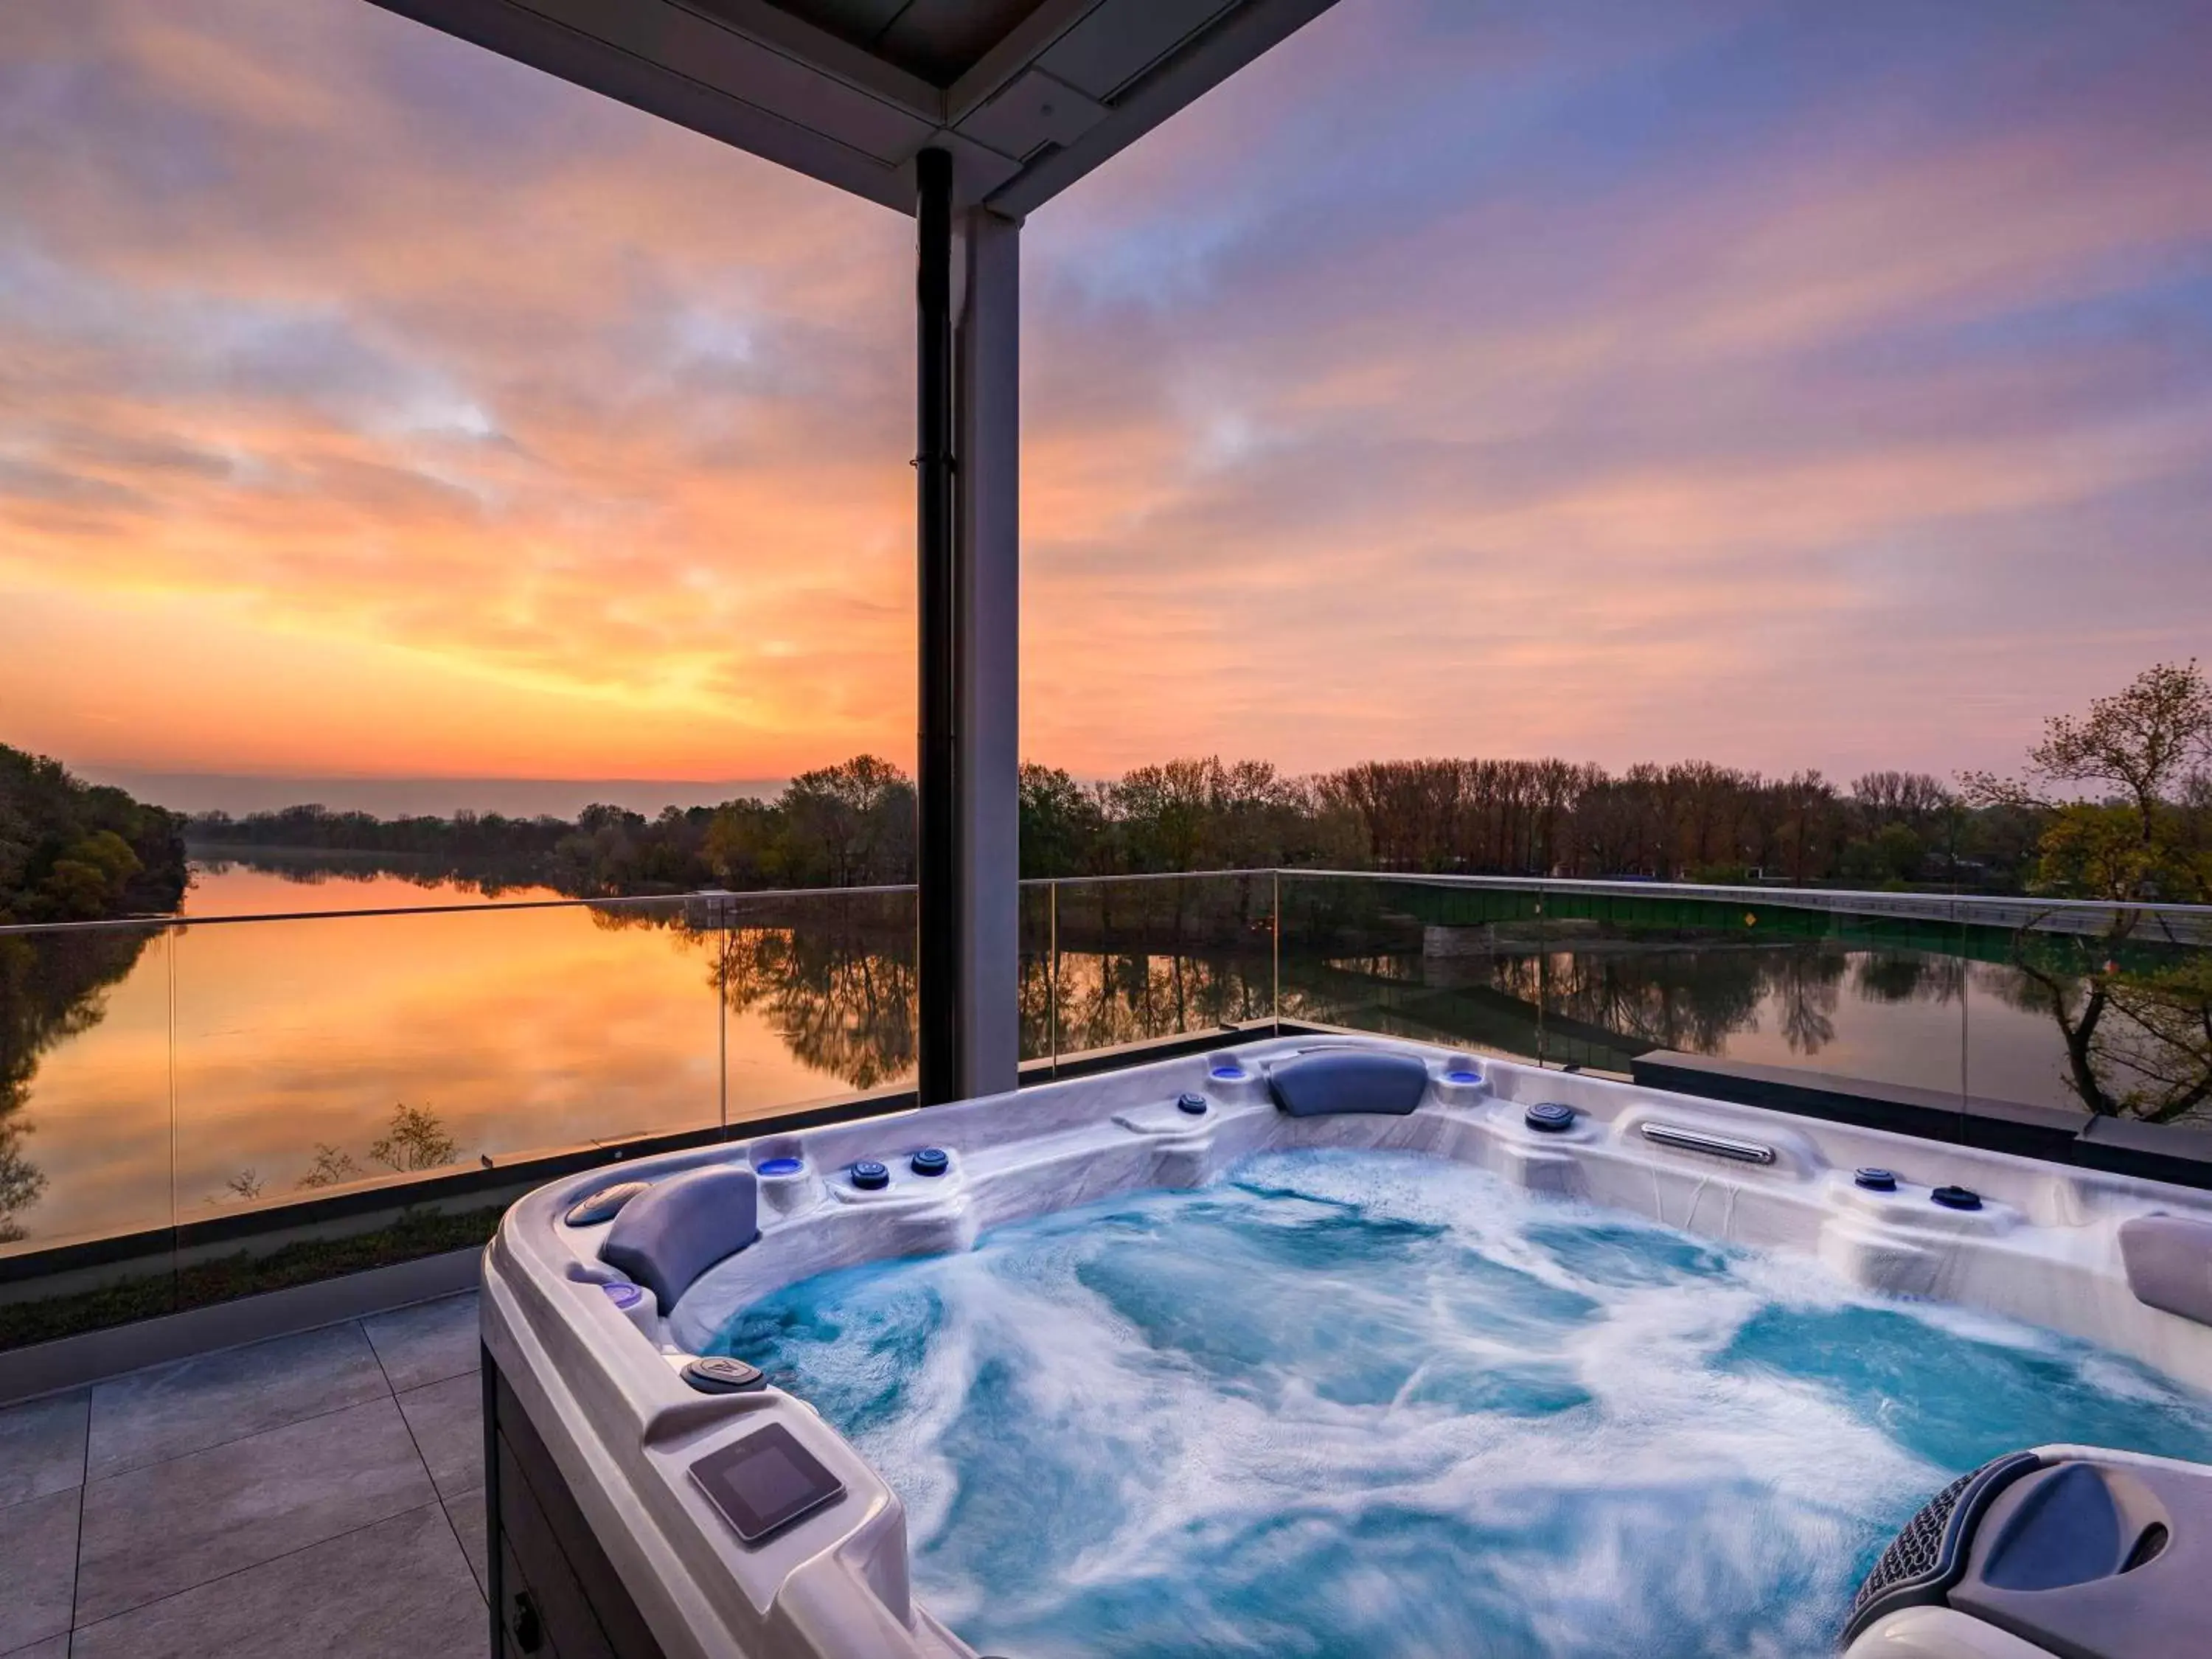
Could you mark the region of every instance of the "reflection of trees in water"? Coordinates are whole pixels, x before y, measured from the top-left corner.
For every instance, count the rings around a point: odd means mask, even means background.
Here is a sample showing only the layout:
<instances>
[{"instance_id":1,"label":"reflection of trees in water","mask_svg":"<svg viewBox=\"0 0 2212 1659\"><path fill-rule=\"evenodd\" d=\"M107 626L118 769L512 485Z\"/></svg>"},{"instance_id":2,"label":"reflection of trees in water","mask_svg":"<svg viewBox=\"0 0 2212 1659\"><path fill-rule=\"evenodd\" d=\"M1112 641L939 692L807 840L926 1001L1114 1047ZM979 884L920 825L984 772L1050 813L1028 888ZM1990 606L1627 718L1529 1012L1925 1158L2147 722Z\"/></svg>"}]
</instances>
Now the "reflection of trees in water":
<instances>
[{"instance_id":1,"label":"reflection of trees in water","mask_svg":"<svg viewBox=\"0 0 2212 1659\"><path fill-rule=\"evenodd\" d=\"M1039 927L1025 937L1020 984L1021 1043L1024 1057L1075 1054L1270 1016L1273 1011L1272 944L1274 883L1267 878L1237 874L1164 882L1073 882L1062 884L1053 896L1060 951L1055 974L1042 927L1045 899L1029 919Z\"/></svg>"},{"instance_id":2,"label":"reflection of trees in water","mask_svg":"<svg viewBox=\"0 0 2212 1659\"><path fill-rule=\"evenodd\" d=\"M1542 991L1549 993L1547 1008L1658 1047L1700 1053L1719 1053L1729 1034L1754 1026L1764 981L1757 957L1748 953L1668 951L1652 955L1558 954L1544 966ZM1538 963L1532 958L1521 978L1532 995L1540 994Z\"/></svg>"},{"instance_id":3,"label":"reflection of trees in water","mask_svg":"<svg viewBox=\"0 0 2212 1659\"><path fill-rule=\"evenodd\" d=\"M366 884L393 879L430 891L469 891L491 901L519 890L546 890L543 873L529 860L491 858L458 860L410 854L242 848L213 853L204 849L193 860L196 872L220 878L237 868L275 877L288 884L318 888L333 884Z\"/></svg>"},{"instance_id":4,"label":"reflection of trees in water","mask_svg":"<svg viewBox=\"0 0 2212 1659\"><path fill-rule=\"evenodd\" d=\"M593 916L602 927L673 926L686 949L702 950L709 958L709 984L718 984L732 1012L757 1012L798 1059L857 1088L874 1088L910 1074L915 1065L917 994L911 899L874 896L793 901L748 897L700 898L674 908L597 910ZM1271 1007L1272 968L1223 952L1064 952L1057 985L1060 1053L1072 1053L1267 1015ZM1018 986L1021 1052L1025 1058L1052 1053L1050 969L1042 953L1024 957ZM1162 902L1169 928L1174 926L1171 907Z\"/></svg>"},{"instance_id":5,"label":"reflection of trees in water","mask_svg":"<svg viewBox=\"0 0 2212 1659\"><path fill-rule=\"evenodd\" d=\"M678 951L706 957L709 992L718 989L730 1013L757 1012L797 1059L860 1090L878 1087L909 1073L915 1064L916 986L913 900L903 895L784 896L703 894L645 904L593 905L588 909L593 926L604 931L666 930Z\"/></svg>"},{"instance_id":6,"label":"reflection of trees in water","mask_svg":"<svg viewBox=\"0 0 2212 1659\"><path fill-rule=\"evenodd\" d=\"M1272 1012L1272 964L1218 955L1064 952L1059 961L1056 1000L1060 1028L1056 1052L1067 1054L1266 1017ZM1049 963L1040 957L1024 961L1021 988L1022 1048L1026 1057L1055 1051L1048 1023L1054 998Z\"/></svg>"},{"instance_id":7,"label":"reflection of trees in water","mask_svg":"<svg viewBox=\"0 0 2212 1659\"><path fill-rule=\"evenodd\" d=\"M1854 956L1851 976L1854 993L1863 1000L1896 1006L1920 1000L1946 1006L1961 1000L1966 992L1966 962L1963 957L1941 957L1911 951L1893 951L1858 953Z\"/></svg>"},{"instance_id":8,"label":"reflection of trees in water","mask_svg":"<svg viewBox=\"0 0 2212 1659\"><path fill-rule=\"evenodd\" d=\"M915 1063L916 985L910 901L866 896L777 906L736 900L696 902L675 919L687 948L702 948L709 958L709 980L732 1013L757 1012L797 1059L860 1090L878 1087L910 1073Z\"/></svg>"},{"instance_id":9,"label":"reflection of trees in water","mask_svg":"<svg viewBox=\"0 0 2212 1659\"><path fill-rule=\"evenodd\" d=\"M1759 1006L1772 976L1764 952L1662 949L1649 951L1529 954L1492 958L1491 982L1497 990L1553 1014L1607 1029L1644 1046L1705 1054L1719 1054L1731 1034L1755 1028Z\"/></svg>"},{"instance_id":10,"label":"reflection of trees in water","mask_svg":"<svg viewBox=\"0 0 2212 1659\"><path fill-rule=\"evenodd\" d=\"M1816 1054L1835 1038L1834 1015L1838 1006L1840 985L1850 966L1844 955L1816 950L1791 951L1780 956L1771 967L1768 992L1778 1004L1782 1033L1792 1054Z\"/></svg>"},{"instance_id":11,"label":"reflection of trees in water","mask_svg":"<svg viewBox=\"0 0 2212 1659\"><path fill-rule=\"evenodd\" d=\"M2063 1078L2069 1091L2092 1114L2167 1122L2198 1115L2212 1103L2212 954L2201 950L2145 954L2123 939L2067 937L2022 931L2014 939L2010 963L1977 967L1975 985L2010 1006L2053 1022L2064 1050Z\"/></svg>"},{"instance_id":12,"label":"reflection of trees in water","mask_svg":"<svg viewBox=\"0 0 2212 1659\"><path fill-rule=\"evenodd\" d=\"M1763 1009L1771 1006L1779 1034L1793 1053L1815 1055L1834 1041L1844 989L1874 1003L1953 1002L1965 994L1962 962L1909 952L1844 952L1808 943L1753 948L1660 947L1504 954L1424 961L1419 969L1426 982L1474 981L1528 1006L1533 1034L1534 1008L1540 1003L1547 1015L1617 1032L1627 1048L1656 1048L1709 1054L1723 1054L1731 1036L1757 1030Z\"/></svg>"},{"instance_id":13,"label":"reflection of trees in water","mask_svg":"<svg viewBox=\"0 0 2212 1659\"><path fill-rule=\"evenodd\" d=\"M122 929L0 938L0 1243L26 1237L18 1218L43 1194L46 1176L30 1162L23 1144L30 1127L20 1120L40 1057L48 1049L95 1026L106 1013L105 991L130 974L152 936L149 933Z\"/></svg>"},{"instance_id":14,"label":"reflection of trees in water","mask_svg":"<svg viewBox=\"0 0 2212 1659\"><path fill-rule=\"evenodd\" d=\"M745 969L725 981L726 1002L733 1012L758 1006L794 1055L814 1068L830 1073L855 1088L872 1088L911 1073L915 1062L916 975L910 951L903 957L846 939L825 939L811 930L796 929L744 934Z\"/></svg>"}]
</instances>

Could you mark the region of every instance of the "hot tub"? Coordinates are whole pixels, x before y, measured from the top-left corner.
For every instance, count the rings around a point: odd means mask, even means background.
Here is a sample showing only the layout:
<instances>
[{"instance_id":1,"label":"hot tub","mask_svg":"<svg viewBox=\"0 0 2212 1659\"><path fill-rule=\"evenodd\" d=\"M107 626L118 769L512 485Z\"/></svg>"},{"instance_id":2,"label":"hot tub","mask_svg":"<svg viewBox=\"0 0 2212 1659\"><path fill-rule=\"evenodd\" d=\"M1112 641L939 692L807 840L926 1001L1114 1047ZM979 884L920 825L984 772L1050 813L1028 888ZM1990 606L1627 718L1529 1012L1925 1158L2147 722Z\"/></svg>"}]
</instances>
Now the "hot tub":
<instances>
[{"instance_id":1,"label":"hot tub","mask_svg":"<svg viewBox=\"0 0 2212 1659\"><path fill-rule=\"evenodd\" d=\"M2212 1617L2212 1194L1377 1039L1283 1038L947 1107L654 1159L552 1183L514 1206L487 1254L483 1295L495 1652L885 1659L1004 1653L1815 1653L1927 1659L2155 1656Z\"/></svg>"}]
</instances>

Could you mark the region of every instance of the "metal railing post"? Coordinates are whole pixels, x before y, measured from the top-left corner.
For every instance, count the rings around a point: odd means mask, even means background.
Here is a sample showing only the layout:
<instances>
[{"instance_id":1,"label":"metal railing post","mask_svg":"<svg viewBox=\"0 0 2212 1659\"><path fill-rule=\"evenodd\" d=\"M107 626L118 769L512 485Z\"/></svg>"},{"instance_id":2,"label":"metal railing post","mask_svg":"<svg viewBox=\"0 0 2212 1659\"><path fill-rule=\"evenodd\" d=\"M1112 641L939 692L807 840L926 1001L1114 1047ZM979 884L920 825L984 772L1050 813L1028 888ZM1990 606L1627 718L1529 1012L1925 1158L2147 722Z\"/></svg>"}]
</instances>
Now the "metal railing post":
<instances>
[{"instance_id":1,"label":"metal railing post","mask_svg":"<svg viewBox=\"0 0 2212 1659\"><path fill-rule=\"evenodd\" d=\"M183 930L179 925L162 929L165 948L166 1013L167 1043L167 1086L169 1124L169 1216L172 1230L178 1224L178 1168L179 1133L177 994L176 973L178 948ZM173 1249L172 1273L173 1285L178 1267Z\"/></svg>"},{"instance_id":2,"label":"metal railing post","mask_svg":"<svg viewBox=\"0 0 2212 1659\"><path fill-rule=\"evenodd\" d=\"M1281 1022L1280 969L1281 939L1281 871L1278 869L1270 872L1272 886L1271 904L1271 1016L1274 1036L1279 1036Z\"/></svg>"},{"instance_id":3,"label":"metal railing post","mask_svg":"<svg viewBox=\"0 0 2212 1659\"><path fill-rule=\"evenodd\" d=\"M1058 932L1058 905L1059 881L1055 878L1048 884L1048 1000L1049 1072L1056 1079L1059 1054L1060 1018L1058 1009L1058 993L1060 968Z\"/></svg>"},{"instance_id":4,"label":"metal railing post","mask_svg":"<svg viewBox=\"0 0 2212 1659\"><path fill-rule=\"evenodd\" d=\"M1966 930L1967 925L1954 893L1953 896L1954 925L1960 969L1960 1084L1962 1139L1965 1132L1964 1114L1972 1097L1970 1007L1972 996L1971 959Z\"/></svg>"},{"instance_id":5,"label":"metal railing post","mask_svg":"<svg viewBox=\"0 0 2212 1659\"><path fill-rule=\"evenodd\" d=\"M1545 1018L1549 991L1548 984L1549 967L1548 925L1544 892L1540 888L1536 900L1537 931L1537 1008L1536 1012L1537 1065L1540 1069L1547 1065L1547 1050Z\"/></svg>"},{"instance_id":6,"label":"metal railing post","mask_svg":"<svg viewBox=\"0 0 2212 1659\"><path fill-rule=\"evenodd\" d=\"M729 899L716 900L720 925L715 942L717 970L715 976L715 1000L718 1047L718 1116L721 1137L726 1140L729 1124L727 1107L727 1005L729 973L731 965L732 916Z\"/></svg>"}]
</instances>

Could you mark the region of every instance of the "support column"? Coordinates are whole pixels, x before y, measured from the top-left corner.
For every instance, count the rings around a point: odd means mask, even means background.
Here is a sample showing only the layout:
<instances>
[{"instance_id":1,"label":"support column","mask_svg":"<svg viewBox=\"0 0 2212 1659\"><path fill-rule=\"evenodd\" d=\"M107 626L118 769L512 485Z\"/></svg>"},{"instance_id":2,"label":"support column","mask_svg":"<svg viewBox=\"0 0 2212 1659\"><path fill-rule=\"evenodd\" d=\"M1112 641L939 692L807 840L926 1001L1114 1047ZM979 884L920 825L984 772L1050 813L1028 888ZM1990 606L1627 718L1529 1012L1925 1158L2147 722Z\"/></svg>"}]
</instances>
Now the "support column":
<instances>
[{"instance_id":1,"label":"support column","mask_svg":"<svg viewBox=\"0 0 2212 1659\"><path fill-rule=\"evenodd\" d=\"M923 1105L959 1098L963 1012L960 997L965 905L962 887L957 745L959 689L957 547L955 490L951 164L950 153L932 149L917 157L917 482L918 611L917 869L918 1092Z\"/></svg>"},{"instance_id":2,"label":"support column","mask_svg":"<svg viewBox=\"0 0 2212 1659\"><path fill-rule=\"evenodd\" d=\"M961 285L956 337L957 473L960 658L957 775L960 797L960 884L967 904L960 963L961 1041L960 1093L968 1097L1010 1091L1017 1085L1019 1038L1018 829L1019 422L1018 416L1019 224L977 207L960 215L957 228Z\"/></svg>"},{"instance_id":3,"label":"support column","mask_svg":"<svg viewBox=\"0 0 2212 1659\"><path fill-rule=\"evenodd\" d=\"M978 208L952 214L951 157L928 150L918 157L918 363L919 739L917 747L919 1097L924 1105L1015 1087L1018 1050L1018 224Z\"/></svg>"}]
</instances>

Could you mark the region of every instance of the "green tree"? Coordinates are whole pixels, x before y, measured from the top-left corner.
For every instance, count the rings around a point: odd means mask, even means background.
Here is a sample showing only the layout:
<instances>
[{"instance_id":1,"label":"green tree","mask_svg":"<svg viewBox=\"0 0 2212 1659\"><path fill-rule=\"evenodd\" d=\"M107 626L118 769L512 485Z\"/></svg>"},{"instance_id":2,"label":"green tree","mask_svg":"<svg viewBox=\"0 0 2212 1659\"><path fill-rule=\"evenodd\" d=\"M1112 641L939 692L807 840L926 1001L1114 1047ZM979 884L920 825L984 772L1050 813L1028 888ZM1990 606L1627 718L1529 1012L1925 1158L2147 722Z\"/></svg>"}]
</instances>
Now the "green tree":
<instances>
[{"instance_id":1,"label":"green tree","mask_svg":"<svg viewBox=\"0 0 2212 1659\"><path fill-rule=\"evenodd\" d=\"M1096 795L1065 770L1024 762L1018 775L1018 839L1020 873L1025 879L1089 873L1087 865L1097 856L1104 828L1103 815Z\"/></svg>"},{"instance_id":2,"label":"green tree","mask_svg":"<svg viewBox=\"0 0 2212 1659\"><path fill-rule=\"evenodd\" d=\"M2193 660L2184 665L2154 665L2118 694L2094 700L2086 715L2054 717L2029 757L2031 779L2073 789L2070 797L2045 797L2031 784L1970 775L1969 792L1990 804L2036 810L2045 821L2036 847L2033 887L2053 896L2100 901L2111 907L2108 924L2094 939L2027 927L2015 933L2013 960L2030 988L2029 1000L2051 1013L2067 1048L2069 1085L2092 1113L2167 1121L2196 1112L2212 1099L2212 975L2202 945L2175 950L2150 902L2205 902L2212 896L2212 803L2203 770L2212 759L2212 691ZM2083 787L2101 787L2100 798L2082 799Z\"/></svg>"},{"instance_id":3,"label":"green tree","mask_svg":"<svg viewBox=\"0 0 2212 1659\"><path fill-rule=\"evenodd\" d=\"M716 879L726 887L738 890L782 885L793 861L785 816L780 806L768 802L742 799L727 802L715 811L702 842L702 855Z\"/></svg>"},{"instance_id":4,"label":"green tree","mask_svg":"<svg viewBox=\"0 0 2212 1659\"><path fill-rule=\"evenodd\" d=\"M172 911L181 899L188 877L181 817L138 801L118 788L85 784L51 759L0 745L0 921L35 922L97 920L130 913Z\"/></svg>"},{"instance_id":5,"label":"green tree","mask_svg":"<svg viewBox=\"0 0 2212 1659\"><path fill-rule=\"evenodd\" d=\"M785 789L780 805L794 851L799 884L840 886L896 883L912 879L915 799L913 784L899 768L877 757L864 754L840 764L799 775Z\"/></svg>"}]
</instances>

